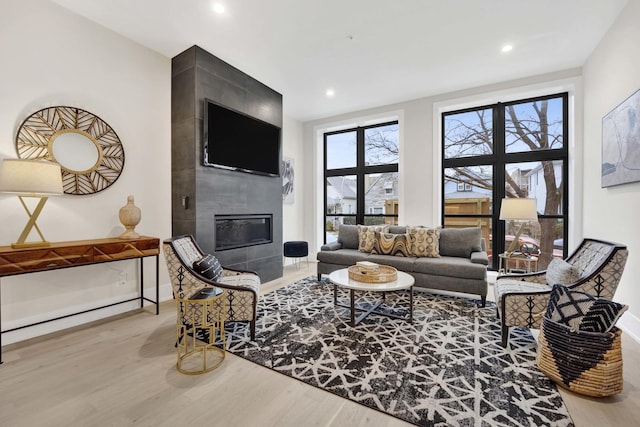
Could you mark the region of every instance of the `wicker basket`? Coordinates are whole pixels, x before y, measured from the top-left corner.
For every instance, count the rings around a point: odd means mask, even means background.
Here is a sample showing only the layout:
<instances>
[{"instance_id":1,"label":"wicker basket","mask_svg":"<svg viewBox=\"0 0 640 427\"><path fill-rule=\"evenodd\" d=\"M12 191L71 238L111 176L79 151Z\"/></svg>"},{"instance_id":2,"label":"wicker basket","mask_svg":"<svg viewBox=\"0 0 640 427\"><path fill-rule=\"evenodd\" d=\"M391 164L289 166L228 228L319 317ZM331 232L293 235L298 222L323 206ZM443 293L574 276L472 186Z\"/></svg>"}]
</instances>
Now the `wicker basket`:
<instances>
[{"instance_id":1,"label":"wicker basket","mask_svg":"<svg viewBox=\"0 0 640 427\"><path fill-rule=\"evenodd\" d=\"M544 316L539 338L539 342L537 354L537 364L541 371L554 382L574 392L590 396L599 397L610 396L621 392L623 387L621 339L621 332L617 327L608 333L601 333L578 331L572 331L568 326L554 322Z\"/></svg>"},{"instance_id":2,"label":"wicker basket","mask_svg":"<svg viewBox=\"0 0 640 427\"><path fill-rule=\"evenodd\" d=\"M397 271L394 267L383 265L379 265L376 269L362 268L356 264L352 266L348 267L349 278L360 282L371 283L385 283L397 280Z\"/></svg>"}]
</instances>

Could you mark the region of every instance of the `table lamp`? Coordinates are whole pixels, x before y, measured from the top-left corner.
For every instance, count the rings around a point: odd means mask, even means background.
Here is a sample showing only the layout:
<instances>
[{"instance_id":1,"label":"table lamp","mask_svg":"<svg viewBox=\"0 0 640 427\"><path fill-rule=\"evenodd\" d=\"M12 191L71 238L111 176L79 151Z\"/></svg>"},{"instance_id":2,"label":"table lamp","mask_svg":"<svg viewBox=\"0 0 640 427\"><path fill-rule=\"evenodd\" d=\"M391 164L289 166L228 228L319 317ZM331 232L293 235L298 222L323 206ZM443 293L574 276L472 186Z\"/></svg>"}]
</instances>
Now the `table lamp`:
<instances>
[{"instance_id":1,"label":"table lamp","mask_svg":"<svg viewBox=\"0 0 640 427\"><path fill-rule=\"evenodd\" d=\"M4 159L0 176L0 192L17 194L23 207L29 216L29 220L17 241L10 246L14 248L49 246L36 222L36 221L50 195L59 195L63 194L62 178L61 169L59 164L46 161L15 159ZM32 213L25 202L24 197L32 197L40 199ZM42 241L25 242L28 235L34 227Z\"/></svg>"},{"instance_id":2,"label":"table lamp","mask_svg":"<svg viewBox=\"0 0 640 427\"><path fill-rule=\"evenodd\" d=\"M536 200L532 198L506 198L502 200L499 220L505 220L522 221L516 235L505 253L507 257L513 253L515 249L519 247L519 238L523 230L526 221L534 220L538 220L536 205Z\"/></svg>"}]
</instances>

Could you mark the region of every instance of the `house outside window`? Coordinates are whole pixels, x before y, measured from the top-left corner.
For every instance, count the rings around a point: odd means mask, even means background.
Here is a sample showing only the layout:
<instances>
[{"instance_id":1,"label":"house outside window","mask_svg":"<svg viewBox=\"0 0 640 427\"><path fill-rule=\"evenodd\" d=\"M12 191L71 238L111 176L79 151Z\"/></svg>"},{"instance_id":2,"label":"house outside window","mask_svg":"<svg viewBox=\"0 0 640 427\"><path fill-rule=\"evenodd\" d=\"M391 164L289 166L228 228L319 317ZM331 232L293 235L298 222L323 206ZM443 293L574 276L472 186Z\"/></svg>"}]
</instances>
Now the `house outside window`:
<instances>
[{"instance_id":1,"label":"house outside window","mask_svg":"<svg viewBox=\"0 0 640 427\"><path fill-rule=\"evenodd\" d=\"M336 241L339 224L397 224L398 212L398 160L399 156L398 137L398 121L385 123L326 133L324 134L325 188L325 242Z\"/></svg>"}]
</instances>

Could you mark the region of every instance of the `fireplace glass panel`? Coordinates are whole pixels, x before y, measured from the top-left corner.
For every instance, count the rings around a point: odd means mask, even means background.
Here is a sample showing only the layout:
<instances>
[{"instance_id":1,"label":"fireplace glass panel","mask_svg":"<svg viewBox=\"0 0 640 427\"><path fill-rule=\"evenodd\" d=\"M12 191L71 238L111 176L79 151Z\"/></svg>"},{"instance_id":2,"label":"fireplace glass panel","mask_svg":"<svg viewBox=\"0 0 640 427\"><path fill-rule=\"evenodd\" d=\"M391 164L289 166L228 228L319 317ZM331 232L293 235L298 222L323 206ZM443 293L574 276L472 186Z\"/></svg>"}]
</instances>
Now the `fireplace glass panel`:
<instances>
[{"instance_id":1,"label":"fireplace glass panel","mask_svg":"<svg viewBox=\"0 0 640 427\"><path fill-rule=\"evenodd\" d=\"M251 246L272 243L272 215L267 214L263 215L227 215L215 217L215 251Z\"/></svg>"}]
</instances>

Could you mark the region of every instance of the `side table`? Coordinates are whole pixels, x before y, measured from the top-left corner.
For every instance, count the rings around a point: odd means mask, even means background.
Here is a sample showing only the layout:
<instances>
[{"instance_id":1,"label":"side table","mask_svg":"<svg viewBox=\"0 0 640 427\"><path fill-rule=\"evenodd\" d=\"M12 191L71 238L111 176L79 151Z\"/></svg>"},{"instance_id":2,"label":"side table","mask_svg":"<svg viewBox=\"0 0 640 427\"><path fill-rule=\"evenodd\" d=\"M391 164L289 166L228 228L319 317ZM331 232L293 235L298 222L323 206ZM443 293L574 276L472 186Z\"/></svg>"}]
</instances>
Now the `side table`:
<instances>
[{"instance_id":1,"label":"side table","mask_svg":"<svg viewBox=\"0 0 640 427\"><path fill-rule=\"evenodd\" d=\"M521 254L515 254L508 255L502 252L499 256L499 266L498 273L512 273L516 272L521 273L527 273L536 272L538 267L538 257L534 256L528 256Z\"/></svg>"},{"instance_id":2,"label":"side table","mask_svg":"<svg viewBox=\"0 0 640 427\"><path fill-rule=\"evenodd\" d=\"M176 345L178 357L176 367L179 372L192 375L206 373L218 367L225 360L225 336L223 314L226 309L226 297L223 290L219 288L208 287L202 289L188 298L176 298L177 308L177 341Z\"/></svg>"}]
</instances>

